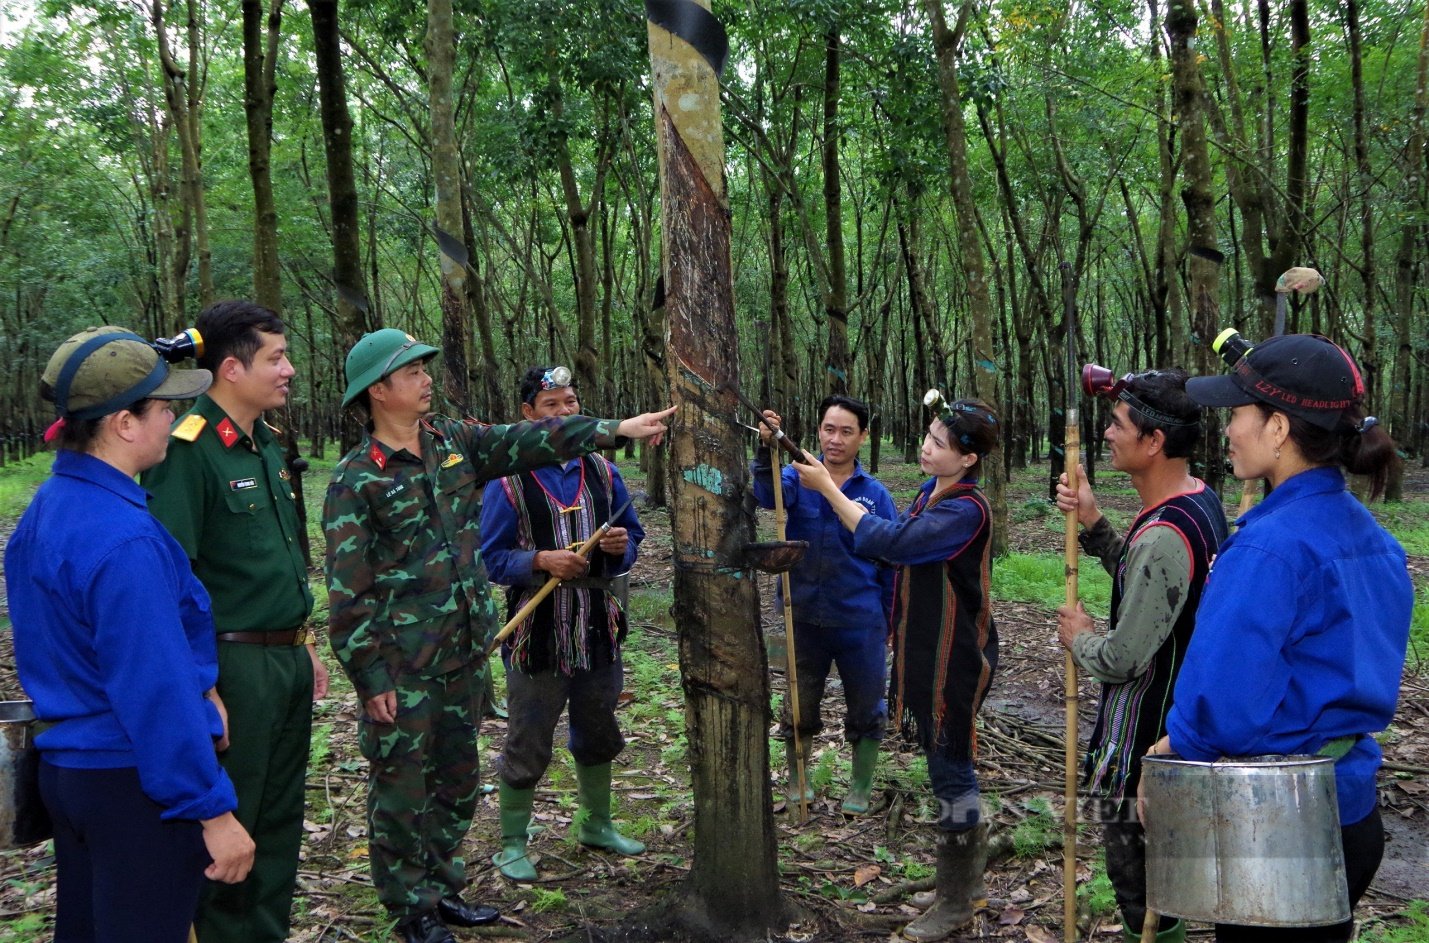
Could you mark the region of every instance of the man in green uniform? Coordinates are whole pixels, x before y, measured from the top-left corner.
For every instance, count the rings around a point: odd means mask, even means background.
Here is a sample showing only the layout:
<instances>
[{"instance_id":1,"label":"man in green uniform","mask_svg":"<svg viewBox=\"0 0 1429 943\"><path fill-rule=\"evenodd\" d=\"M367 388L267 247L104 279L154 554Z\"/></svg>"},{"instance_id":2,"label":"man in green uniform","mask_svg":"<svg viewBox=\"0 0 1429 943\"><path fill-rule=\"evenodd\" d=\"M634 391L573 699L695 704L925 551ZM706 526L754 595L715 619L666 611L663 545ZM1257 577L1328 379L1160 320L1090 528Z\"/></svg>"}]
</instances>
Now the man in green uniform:
<instances>
[{"instance_id":1,"label":"man in green uniform","mask_svg":"<svg viewBox=\"0 0 1429 943\"><path fill-rule=\"evenodd\" d=\"M338 464L324 504L331 644L364 706L358 745L369 762L368 837L373 882L404 943L453 943L447 925L467 926L496 919L495 910L462 901L466 872L459 851L479 794L477 740L486 640L497 627L497 612L480 552L481 488L486 481L617 445L624 438L658 438L672 410L617 422L576 416L495 427L432 416L432 380L424 365L440 352L392 328L365 335L347 356L345 406L358 402L371 416L366 437Z\"/></svg>"},{"instance_id":2,"label":"man in green uniform","mask_svg":"<svg viewBox=\"0 0 1429 943\"><path fill-rule=\"evenodd\" d=\"M283 323L271 310L246 301L224 301L207 307L196 322L204 343L198 365L214 373L212 388L173 427L166 461L144 474L141 483L150 493L150 509L180 543L211 598L219 652L218 690L228 712L231 746L220 758L238 793L237 818L257 843L256 862L248 878L238 885L208 884L195 924L200 943L283 943L287 938L301 839L312 702L326 694L328 678L304 625L313 605L300 543L296 502L282 448L260 417L285 403L294 371L287 357Z\"/></svg>"}]
</instances>

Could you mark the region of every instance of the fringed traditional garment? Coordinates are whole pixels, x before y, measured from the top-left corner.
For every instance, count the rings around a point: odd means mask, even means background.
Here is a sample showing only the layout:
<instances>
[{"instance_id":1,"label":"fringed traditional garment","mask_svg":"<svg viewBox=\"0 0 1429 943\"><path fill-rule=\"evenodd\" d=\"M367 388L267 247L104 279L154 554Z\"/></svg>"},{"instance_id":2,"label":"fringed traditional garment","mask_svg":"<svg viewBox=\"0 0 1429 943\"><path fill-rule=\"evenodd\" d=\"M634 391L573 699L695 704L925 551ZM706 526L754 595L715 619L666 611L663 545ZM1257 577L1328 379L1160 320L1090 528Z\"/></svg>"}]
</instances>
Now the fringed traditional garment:
<instances>
[{"instance_id":1,"label":"fringed traditional garment","mask_svg":"<svg viewBox=\"0 0 1429 943\"><path fill-rule=\"evenodd\" d=\"M1171 527L1184 539L1193 565L1188 595L1171 632L1144 673L1125 682L1103 685L1098 714L1083 767L1089 792L1119 803L1134 795L1141 774L1141 758L1165 733L1165 724L1172 702L1172 693L1194 626L1196 612L1211 561L1226 533L1224 513L1214 492L1205 488L1177 496L1140 514L1125 538L1113 579L1109 633L1115 631L1120 614L1120 602L1128 578L1127 563L1133 544L1153 526Z\"/></svg>"},{"instance_id":2,"label":"fringed traditional garment","mask_svg":"<svg viewBox=\"0 0 1429 943\"><path fill-rule=\"evenodd\" d=\"M562 585L555 589L515 630L505 643L515 665L528 675L555 670L569 676L578 671L612 664L626 633L626 617L615 595L587 585ZM500 482L515 510L518 521L518 550L566 549L589 538L610 516L611 475L606 461L598 455L583 456L581 483L576 495L566 504L546 490L532 472L505 478ZM508 621L539 589L543 582L508 591L507 617ZM576 583L583 584L606 577L607 556L598 549L591 553L589 572Z\"/></svg>"},{"instance_id":3,"label":"fringed traditional garment","mask_svg":"<svg viewBox=\"0 0 1429 943\"><path fill-rule=\"evenodd\" d=\"M981 509L980 523L949 559L899 568L895 577L893 674L891 680L892 716L899 718L904 737L916 740L924 751L936 750L951 759L973 759L977 747L973 720L992 681L998 659L998 639L990 608L991 515L987 500L973 482L960 483L937 494L922 493L905 515L913 518L946 501L972 501Z\"/></svg>"}]
</instances>

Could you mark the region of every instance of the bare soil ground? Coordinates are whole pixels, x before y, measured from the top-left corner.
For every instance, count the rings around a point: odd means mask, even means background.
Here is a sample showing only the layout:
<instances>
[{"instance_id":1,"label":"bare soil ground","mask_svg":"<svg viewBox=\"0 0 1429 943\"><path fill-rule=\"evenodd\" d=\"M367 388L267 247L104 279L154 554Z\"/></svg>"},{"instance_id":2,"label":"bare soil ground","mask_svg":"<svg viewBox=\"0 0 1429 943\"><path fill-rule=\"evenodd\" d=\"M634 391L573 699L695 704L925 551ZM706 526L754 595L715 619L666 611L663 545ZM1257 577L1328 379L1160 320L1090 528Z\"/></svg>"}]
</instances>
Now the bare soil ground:
<instances>
[{"instance_id":1,"label":"bare soil ground","mask_svg":"<svg viewBox=\"0 0 1429 943\"><path fill-rule=\"evenodd\" d=\"M618 819L649 846L640 858L624 859L579 847L566 836L576 804L568 756L561 750L538 794L536 821L546 829L532 841L542 880L513 886L488 863L499 834L495 794L484 796L466 846L470 898L499 905L505 918L498 926L456 933L463 940L505 937L534 941L662 939L640 928L667 907L690 869L692 802L683 745L683 707L669 606L669 527L665 512L648 510L641 515L649 534L636 576L624 722L630 744L616 764ZM991 904L957 940L1062 940L1060 819L1062 804L1063 660L1051 611L1041 604L998 599L995 606L1002 646L1001 668L983 714L979 777L995 805L993 857L988 876ZM800 914L797 922L768 940L891 940L916 913L906 902L912 891L931 886L933 810L916 755L891 737L876 780L876 802L869 815L850 819L838 811L848 772L839 685L832 678L812 775L821 792L804 825L781 804L782 763L774 763L776 815L783 892ZM292 940L302 943L392 939L388 923L372 892L367 869L364 815L365 771L354 741L358 704L344 684L317 709L314 757L308 781L307 827ZM1380 797L1388 836L1385 861L1358 915L1363 923L1393 925L1408 901L1429 895L1429 681L1422 652L1406 675L1399 713L1387 736ZM0 854L0 941L49 941L47 916L53 912L53 859L47 845ZM1010 542L1016 550L1060 553L1060 536L1043 516L1014 522ZM1116 914L1084 898L1079 939L1120 940ZM782 657L781 624L771 612L772 578L760 577L764 624L776 667ZM902 508L917 480L917 468L887 463L881 475ZM1091 884L1100 830L1086 824L1079 840L1079 878ZM14 678L9 632L0 632L0 698L21 696ZM1034 469L1009 489L1008 507L1020 507L1042 490L1044 469ZM1103 504L1130 514L1136 509L1135 494L1109 479ZM1091 731L1097 685L1082 681L1080 736ZM489 765L505 733L499 719L483 728L483 756ZM1407 490L1420 497L1429 490L1429 475L1417 468ZM1429 583L1429 557L1411 560L1417 587ZM785 680L777 668L771 672L773 694L781 697Z\"/></svg>"}]
</instances>

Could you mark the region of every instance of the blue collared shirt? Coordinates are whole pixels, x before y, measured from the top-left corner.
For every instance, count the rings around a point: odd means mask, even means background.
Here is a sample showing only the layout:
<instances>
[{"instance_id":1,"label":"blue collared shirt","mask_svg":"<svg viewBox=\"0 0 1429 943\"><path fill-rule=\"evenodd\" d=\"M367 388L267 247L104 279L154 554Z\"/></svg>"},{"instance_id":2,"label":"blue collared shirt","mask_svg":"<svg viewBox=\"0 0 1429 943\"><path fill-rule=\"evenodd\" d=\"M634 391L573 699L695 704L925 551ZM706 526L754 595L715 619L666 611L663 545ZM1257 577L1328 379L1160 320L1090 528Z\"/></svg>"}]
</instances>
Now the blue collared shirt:
<instances>
[{"instance_id":1,"label":"blue collared shirt","mask_svg":"<svg viewBox=\"0 0 1429 943\"><path fill-rule=\"evenodd\" d=\"M789 572L795 619L802 624L847 628L863 627L885 634L892 606L893 570L855 552L854 537L820 493L803 487L794 468L786 464L781 473L787 540L807 540L810 546L803 559ZM896 519L896 510L889 491L855 462L853 472L840 489L844 495L862 506L873 516L887 520ZM765 508L774 507L771 455L761 446L750 468L756 503Z\"/></svg>"},{"instance_id":2,"label":"blue collared shirt","mask_svg":"<svg viewBox=\"0 0 1429 943\"><path fill-rule=\"evenodd\" d=\"M5 550L5 572L19 678L40 720L56 724L35 738L44 758L55 766L92 769L136 767L144 793L163 807L163 819L206 820L237 808L233 786L217 761L213 740L223 732L215 706L203 696L217 682L217 648L207 592L193 575L184 550L146 509L146 492L120 470L88 454L65 450L57 453L52 474L27 508Z\"/></svg>"},{"instance_id":3,"label":"blue collared shirt","mask_svg":"<svg viewBox=\"0 0 1429 943\"><path fill-rule=\"evenodd\" d=\"M1238 521L1239 527L1220 548L1197 611L1197 625L1175 688L1167 725L1173 750L1192 761L1212 761L1223 756L1315 754L1334 738L1382 731L1394 716L1414 597L1404 551L1348 490L1339 468L1321 466L1290 477ZM1341 825L1355 824L1371 812L1375 802L1374 776L1381 762L1381 751L1373 737L1363 736L1335 766Z\"/></svg>"}]
</instances>

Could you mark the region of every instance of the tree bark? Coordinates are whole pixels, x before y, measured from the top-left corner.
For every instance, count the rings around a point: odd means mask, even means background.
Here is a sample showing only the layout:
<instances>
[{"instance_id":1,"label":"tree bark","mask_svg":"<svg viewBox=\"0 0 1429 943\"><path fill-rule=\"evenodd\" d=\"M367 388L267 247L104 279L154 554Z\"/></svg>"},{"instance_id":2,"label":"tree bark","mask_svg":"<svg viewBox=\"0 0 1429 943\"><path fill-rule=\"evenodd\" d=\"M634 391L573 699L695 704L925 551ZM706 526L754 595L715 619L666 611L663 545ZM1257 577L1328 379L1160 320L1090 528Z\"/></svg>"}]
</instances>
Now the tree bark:
<instances>
[{"instance_id":1,"label":"tree bark","mask_svg":"<svg viewBox=\"0 0 1429 943\"><path fill-rule=\"evenodd\" d=\"M435 224L438 230L443 348L441 385L449 405L463 415L471 411L467 351L470 335L467 291L466 244L458 234L463 234L461 169L454 122L453 77L455 58L455 34L451 0L429 0L425 51L427 56L432 166L435 189Z\"/></svg>"},{"instance_id":2,"label":"tree bark","mask_svg":"<svg viewBox=\"0 0 1429 943\"><path fill-rule=\"evenodd\" d=\"M961 7L957 25L952 31L947 27L942 0L924 0L931 24L941 92L941 108L949 166L950 189L956 213L960 259L967 288L972 333L973 377L974 395L1001 416L1000 371L993 349L992 310L984 258L978 232L972 182L968 165L966 132L958 73L959 45L973 8L971 0ZM985 462L981 482L993 510L993 554L1000 555L1007 548L1007 514L1003 463L990 460Z\"/></svg>"},{"instance_id":3,"label":"tree bark","mask_svg":"<svg viewBox=\"0 0 1429 943\"><path fill-rule=\"evenodd\" d=\"M334 324L335 342L345 352L365 333L381 326L374 312L370 310L363 275L358 204L352 157L352 123L348 109L338 26L338 0L310 0L330 201L334 264L333 276L337 297L337 318Z\"/></svg>"},{"instance_id":4,"label":"tree bark","mask_svg":"<svg viewBox=\"0 0 1429 943\"><path fill-rule=\"evenodd\" d=\"M764 933L785 921L779 887L769 785L767 660L762 642L755 581L742 562L741 546L753 538L752 519L741 508L748 485L737 411L738 358L729 355L736 338L730 246L731 224L726 185L717 75L692 47L652 22L649 28L661 189L664 300L668 328L667 373L678 410L672 428L669 480L671 484L675 614L680 634L680 655L695 806L693 862L682 917L688 923L717 933Z\"/></svg>"},{"instance_id":5,"label":"tree bark","mask_svg":"<svg viewBox=\"0 0 1429 943\"><path fill-rule=\"evenodd\" d=\"M848 300L845 245L843 236L840 170L840 135L839 100L841 81L841 42L838 26L829 27L825 40L825 77L823 107L823 132L822 155L823 191L828 253L828 280L824 302L828 332L827 388L830 393L844 394L848 393L850 366L848 343Z\"/></svg>"},{"instance_id":6,"label":"tree bark","mask_svg":"<svg viewBox=\"0 0 1429 943\"><path fill-rule=\"evenodd\" d=\"M1183 200L1187 213L1188 261L1195 357L1195 374L1216 373L1216 362L1209 345L1219 331L1220 316L1218 288L1219 267L1222 257L1218 249L1211 182L1212 174L1204 121L1204 88L1196 50L1197 13L1194 0L1170 0L1166 20L1171 52L1173 111L1180 119L1182 148ZM1199 468L1201 478L1218 493L1224 483L1220 426L1214 411L1208 410L1203 418Z\"/></svg>"},{"instance_id":7,"label":"tree bark","mask_svg":"<svg viewBox=\"0 0 1429 943\"><path fill-rule=\"evenodd\" d=\"M275 86L273 62L281 23L281 0L275 0L267 18L267 36L264 31L265 17L261 0L242 0L245 106L248 147L248 167L254 195L253 275L255 300L278 313L282 311L281 269L278 254L278 218L272 185L270 160L272 127L272 111Z\"/></svg>"}]
</instances>

